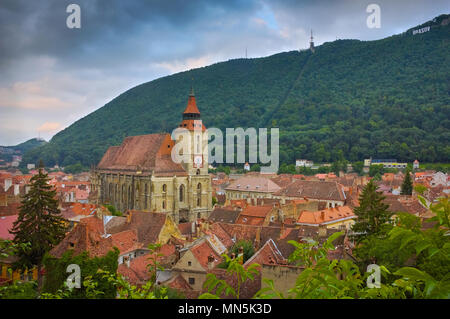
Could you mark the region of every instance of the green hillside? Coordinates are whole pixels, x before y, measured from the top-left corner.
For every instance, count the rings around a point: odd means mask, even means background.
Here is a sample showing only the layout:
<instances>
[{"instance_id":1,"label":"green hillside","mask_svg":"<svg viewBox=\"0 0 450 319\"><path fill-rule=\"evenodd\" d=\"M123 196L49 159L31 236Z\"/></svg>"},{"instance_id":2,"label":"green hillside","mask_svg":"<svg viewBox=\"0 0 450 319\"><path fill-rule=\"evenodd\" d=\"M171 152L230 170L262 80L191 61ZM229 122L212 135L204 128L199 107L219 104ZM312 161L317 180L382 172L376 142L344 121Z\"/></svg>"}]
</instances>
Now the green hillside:
<instances>
[{"instance_id":1,"label":"green hillside","mask_svg":"<svg viewBox=\"0 0 450 319\"><path fill-rule=\"evenodd\" d=\"M47 165L59 164L65 166L79 162L87 167L98 162L108 146L120 144L125 136L172 131L181 120L193 77L197 102L206 127L279 127L281 132L280 145L280 162L291 164L298 158L305 158L320 162L344 159L355 161L370 157L381 158L387 157L410 162L416 158L424 162L447 162L450 158L450 78L449 44L450 34L449 15L443 15L421 26L432 26L429 32L413 35L411 29L402 34L375 41L340 40L318 46L314 54L308 50L287 52L256 59L237 59L164 77L135 87L125 92L101 108L76 122L53 137L50 143L29 151L24 157L24 163L38 162L41 157Z\"/></svg>"},{"instance_id":2,"label":"green hillside","mask_svg":"<svg viewBox=\"0 0 450 319\"><path fill-rule=\"evenodd\" d=\"M46 144L47 142L46 141L41 139L34 138L27 141L14 146L0 146L0 159L2 159L8 162L12 160L13 155L21 155L35 148Z\"/></svg>"}]
</instances>

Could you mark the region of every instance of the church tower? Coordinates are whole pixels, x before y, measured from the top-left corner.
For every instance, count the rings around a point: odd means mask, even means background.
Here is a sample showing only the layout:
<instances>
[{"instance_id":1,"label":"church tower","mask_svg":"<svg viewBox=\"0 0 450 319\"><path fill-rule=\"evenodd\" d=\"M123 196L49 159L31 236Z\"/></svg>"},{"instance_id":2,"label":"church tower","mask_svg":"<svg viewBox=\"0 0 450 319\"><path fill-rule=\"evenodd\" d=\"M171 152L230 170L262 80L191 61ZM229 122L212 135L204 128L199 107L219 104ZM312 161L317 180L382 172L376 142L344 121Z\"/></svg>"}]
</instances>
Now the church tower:
<instances>
[{"instance_id":1,"label":"church tower","mask_svg":"<svg viewBox=\"0 0 450 319\"><path fill-rule=\"evenodd\" d=\"M190 209L189 218L190 222L196 218L206 218L212 208L212 197L211 180L208 171L208 137L206 128L202 122L201 115L196 103L196 100L193 88L192 87L188 99L187 106L182 115L182 121L179 127L188 130L181 136L181 140L176 141L184 144L183 149L185 161L181 163L183 167L188 174L188 183L187 187ZM189 143L185 143L184 138L188 138ZM182 218L182 214L180 210L180 218Z\"/></svg>"},{"instance_id":2,"label":"church tower","mask_svg":"<svg viewBox=\"0 0 450 319\"><path fill-rule=\"evenodd\" d=\"M189 95L187 107L186 108L182 115L183 119L179 127L189 131L190 145L186 145L188 152L187 156L188 160L187 163L183 163L183 167L187 171L189 175L208 175L208 146L207 148L208 139L206 129L202 122L200 112L197 106L193 88L192 87Z\"/></svg>"}]
</instances>

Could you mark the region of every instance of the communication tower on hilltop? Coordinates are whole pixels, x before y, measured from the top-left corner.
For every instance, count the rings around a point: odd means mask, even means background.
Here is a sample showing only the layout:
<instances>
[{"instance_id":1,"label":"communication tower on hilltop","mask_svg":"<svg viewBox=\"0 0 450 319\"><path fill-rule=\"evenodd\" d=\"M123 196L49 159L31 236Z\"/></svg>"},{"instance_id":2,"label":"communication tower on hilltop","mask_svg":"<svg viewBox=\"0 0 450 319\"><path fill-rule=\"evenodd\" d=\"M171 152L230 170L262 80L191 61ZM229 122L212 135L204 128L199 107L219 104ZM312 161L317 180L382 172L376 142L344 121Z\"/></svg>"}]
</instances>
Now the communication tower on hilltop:
<instances>
[{"instance_id":1,"label":"communication tower on hilltop","mask_svg":"<svg viewBox=\"0 0 450 319\"><path fill-rule=\"evenodd\" d=\"M314 43L313 39L313 35L312 30L311 28L311 32L310 45L310 49L313 54L315 51Z\"/></svg>"}]
</instances>

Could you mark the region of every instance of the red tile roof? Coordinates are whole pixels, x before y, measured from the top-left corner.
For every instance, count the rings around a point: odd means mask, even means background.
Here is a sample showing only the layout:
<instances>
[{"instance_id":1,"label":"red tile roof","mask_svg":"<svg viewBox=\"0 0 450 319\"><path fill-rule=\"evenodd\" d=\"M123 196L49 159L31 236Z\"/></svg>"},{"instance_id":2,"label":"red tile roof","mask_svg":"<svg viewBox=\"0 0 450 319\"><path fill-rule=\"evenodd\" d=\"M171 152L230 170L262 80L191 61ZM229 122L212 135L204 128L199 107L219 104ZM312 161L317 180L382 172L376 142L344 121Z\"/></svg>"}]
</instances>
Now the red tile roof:
<instances>
[{"instance_id":1,"label":"red tile roof","mask_svg":"<svg viewBox=\"0 0 450 319\"><path fill-rule=\"evenodd\" d=\"M103 170L126 170L135 171L139 170L146 171L154 171L156 175L162 176L175 173L183 175L186 175L186 172L181 165L172 161L170 153L174 145L175 145L169 134L165 133L153 134L126 137L120 146L112 146L106 152L98 165L98 169Z\"/></svg>"},{"instance_id":2,"label":"red tile roof","mask_svg":"<svg viewBox=\"0 0 450 319\"><path fill-rule=\"evenodd\" d=\"M109 251L113 250L113 244L111 236L106 238L102 236L103 232L103 222L96 217L86 217L80 221L64 239L55 247L50 252L50 254L59 258L68 250L73 249L75 256L85 251L87 251L90 257L105 256Z\"/></svg>"},{"instance_id":3,"label":"red tile roof","mask_svg":"<svg viewBox=\"0 0 450 319\"><path fill-rule=\"evenodd\" d=\"M137 230L129 230L117 233L111 235L112 241L113 246L117 247L119 250L121 254L123 254L143 247L143 244L138 242L137 234Z\"/></svg>"},{"instance_id":4,"label":"red tile roof","mask_svg":"<svg viewBox=\"0 0 450 319\"><path fill-rule=\"evenodd\" d=\"M232 182L229 186L225 188L226 190L249 191L270 193L275 192L281 189L278 185L268 178L260 176L251 176L253 175L247 176L247 175Z\"/></svg>"},{"instance_id":5,"label":"red tile roof","mask_svg":"<svg viewBox=\"0 0 450 319\"><path fill-rule=\"evenodd\" d=\"M8 216L1 216L0 219L0 239L10 240L14 240L14 235L10 234L9 232L13 227L13 223L17 220L18 216L19 215L12 215Z\"/></svg>"},{"instance_id":6,"label":"red tile roof","mask_svg":"<svg viewBox=\"0 0 450 319\"><path fill-rule=\"evenodd\" d=\"M330 200L343 201L346 199L342 185L341 185L334 181L315 181L297 180L292 183L286 187L274 193L274 195L279 196L295 197L308 198L322 200Z\"/></svg>"},{"instance_id":7,"label":"red tile roof","mask_svg":"<svg viewBox=\"0 0 450 319\"><path fill-rule=\"evenodd\" d=\"M214 258L213 267L214 267L222 261L222 257L217 254L216 253L209 245L206 240L189 249L200 264L205 270L208 270L208 258L210 255Z\"/></svg>"},{"instance_id":8,"label":"red tile roof","mask_svg":"<svg viewBox=\"0 0 450 319\"><path fill-rule=\"evenodd\" d=\"M286 264L286 260L281 253L273 240L269 238L265 243L252 257L248 259L244 265L245 268L255 263L260 265L266 264L270 265L281 264Z\"/></svg>"},{"instance_id":9,"label":"red tile roof","mask_svg":"<svg viewBox=\"0 0 450 319\"><path fill-rule=\"evenodd\" d=\"M231 237L225 230L221 225L220 223L215 223L211 225L210 224L208 232L215 235L225 247L230 248L234 243Z\"/></svg>"},{"instance_id":10,"label":"red tile roof","mask_svg":"<svg viewBox=\"0 0 450 319\"><path fill-rule=\"evenodd\" d=\"M131 259L130 262L130 267L125 263L119 265L117 272L121 275L129 282L133 285L138 286L138 287L143 285L150 279L150 275L147 267L151 261L148 259L149 255L143 255L138 257Z\"/></svg>"}]
</instances>

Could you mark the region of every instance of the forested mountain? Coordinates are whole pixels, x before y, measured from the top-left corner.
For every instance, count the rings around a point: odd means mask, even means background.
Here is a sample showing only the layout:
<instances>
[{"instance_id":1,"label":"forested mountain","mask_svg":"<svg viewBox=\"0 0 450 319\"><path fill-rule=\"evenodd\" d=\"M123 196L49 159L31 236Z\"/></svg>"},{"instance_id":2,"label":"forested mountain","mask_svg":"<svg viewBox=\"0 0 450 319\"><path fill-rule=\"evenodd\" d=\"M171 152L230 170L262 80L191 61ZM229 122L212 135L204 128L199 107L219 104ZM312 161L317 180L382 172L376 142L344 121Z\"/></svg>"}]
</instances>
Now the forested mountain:
<instances>
[{"instance_id":1,"label":"forested mountain","mask_svg":"<svg viewBox=\"0 0 450 319\"><path fill-rule=\"evenodd\" d=\"M13 155L21 155L25 153L30 150L43 145L47 143L45 140L36 138L34 138L27 141L14 146L0 146L0 159L2 159L8 161L8 162L12 160Z\"/></svg>"},{"instance_id":2,"label":"forested mountain","mask_svg":"<svg viewBox=\"0 0 450 319\"><path fill-rule=\"evenodd\" d=\"M50 143L29 151L24 158L23 163L37 162L42 158L47 165L59 164L64 166L79 162L86 166L97 164L108 146L120 144L126 136L172 131L181 120L193 79L197 103L206 127L280 127L280 163L293 164L296 158L307 158L320 163L345 159L355 161L370 157L379 158L392 158L410 162L417 158L422 162L448 162L450 158L450 60L450 20L449 15L441 15L435 19L398 35L375 41L341 40L326 43L317 47L314 54L310 50L286 52L263 58L231 60L157 79L128 90L101 108L76 122L53 137ZM430 31L413 35L412 31L425 26L431 26Z\"/></svg>"}]
</instances>

